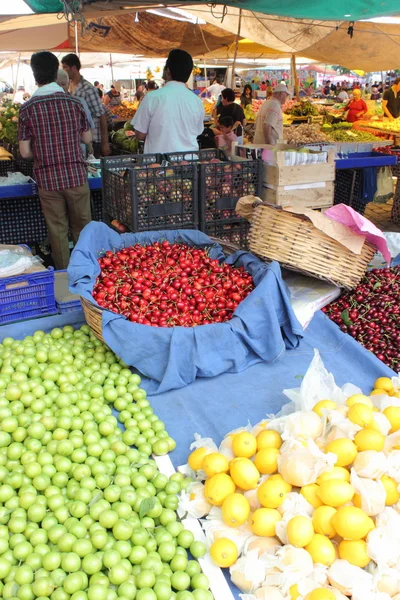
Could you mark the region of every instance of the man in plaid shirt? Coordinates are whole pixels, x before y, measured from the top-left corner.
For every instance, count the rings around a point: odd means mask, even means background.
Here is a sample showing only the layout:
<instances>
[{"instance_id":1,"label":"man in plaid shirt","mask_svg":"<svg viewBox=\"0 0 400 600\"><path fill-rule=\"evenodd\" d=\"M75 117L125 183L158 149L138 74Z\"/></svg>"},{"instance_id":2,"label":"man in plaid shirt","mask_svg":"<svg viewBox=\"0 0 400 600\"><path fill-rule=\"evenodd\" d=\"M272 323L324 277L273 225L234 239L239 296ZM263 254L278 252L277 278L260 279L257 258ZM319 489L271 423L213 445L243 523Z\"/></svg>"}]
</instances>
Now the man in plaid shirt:
<instances>
[{"instance_id":1,"label":"man in plaid shirt","mask_svg":"<svg viewBox=\"0 0 400 600\"><path fill-rule=\"evenodd\" d=\"M77 242L80 232L91 219L90 194L87 177L87 169L81 146L81 141L86 144L90 143L92 138L88 121L80 101L66 94L56 82L59 62L55 55L50 52L37 52L31 56L31 66L38 88L27 102L21 106L19 117L19 147L21 156L26 159L34 158L34 174L39 190L39 195L49 234L53 257L56 269L66 269L69 261L69 245L68 232L71 228L73 242Z\"/></svg>"},{"instance_id":2,"label":"man in plaid shirt","mask_svg":"<svg viewBox=\"0 0 400 600\"><path fill-rule=\"evenodd\" d=\"M98 89L80 75L81 64L79 58L76 54L70 53L62 58L62 68L68 73L71 83L71 92L76 96L84 99L88 105L95 127L92 131L93 135L93 142L94 154L98 159L101 155L106 156L111 153L109 143L107 121L104 108L99 96Z\"/></svg>"}]
</instances>

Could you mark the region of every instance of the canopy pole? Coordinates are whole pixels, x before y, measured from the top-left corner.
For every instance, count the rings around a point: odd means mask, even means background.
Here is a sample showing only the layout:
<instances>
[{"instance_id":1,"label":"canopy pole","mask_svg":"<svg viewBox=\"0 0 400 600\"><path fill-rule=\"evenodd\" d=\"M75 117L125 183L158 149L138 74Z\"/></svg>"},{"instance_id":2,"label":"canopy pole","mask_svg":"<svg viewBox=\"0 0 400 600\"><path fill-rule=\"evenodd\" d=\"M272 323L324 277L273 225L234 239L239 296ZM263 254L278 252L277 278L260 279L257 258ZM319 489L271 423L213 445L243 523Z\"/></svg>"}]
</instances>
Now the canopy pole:
<instances>
[{"instance_id":1,"label":"canopy pole","mask_svg":"<svg viewBox=\"0 0 400 600\"><path fill-rule=\"evenodd\" d=\"M236 88L235 87L235 75L236 61L237 57L239 40L241 28L242 14L242 9L240 8L239 10L238 27L235 44L235 48L233 61L232 66L232 89Z\"/></svg>"},{"instance_id":2,"label":"canopy pole","mask_svg":"<svg viewBox=\"0 0 400 600\"><path fill-rule=\"evenodd\" d=\"M18 81L19 70L21 55L21 53L19 53L17 62L17 66L16 73L14 89L13 102L17 91Z\"/></svg>"},{"instance_id":3,"label":"canopy pole","mask_svg":"<svg viewBox=\"0 0 400 600\"><path fill-rule=\"evenodd\" d=\"M112 54L110 52L109 56L110 60L111 75L111 79L112 83L114 81L113 64L112 58Z\"/></svg>"},{"instance_id":4,"label":"canopy pole","mask_svg":"<svg viewBox=\"0 0 400 600\"><path fill-rule=\"evenodd\" d=\"M298 101L300 99L299 94L299 87L297 75L296 64L296 59L295 54L291 54L291 63L292 77L294 84L294 89L295 95Z\"/></svg>"},{"instance_id":5,"label":"canopy pole","mask_svg":"<svg viewBox=\"0 0 400 600\"><path fill-rule=\"evenodd\" d=\"M79 57L79 52L78 33L78 24L76 20L74 22L75 44L75 52Z\"/></svg>"},{"instance_id":6,"label":"canopy pole","mask_svg":"<svg viewBox=\"0 0 400 600\"><path fill-rule=\"evenodd\" d=\"M204 75L205 87L207 87L207 73L206 60L204 57L203 61L204 59ZM211 82L210 83L211 85Z\"/></svg>"}]
</instances>

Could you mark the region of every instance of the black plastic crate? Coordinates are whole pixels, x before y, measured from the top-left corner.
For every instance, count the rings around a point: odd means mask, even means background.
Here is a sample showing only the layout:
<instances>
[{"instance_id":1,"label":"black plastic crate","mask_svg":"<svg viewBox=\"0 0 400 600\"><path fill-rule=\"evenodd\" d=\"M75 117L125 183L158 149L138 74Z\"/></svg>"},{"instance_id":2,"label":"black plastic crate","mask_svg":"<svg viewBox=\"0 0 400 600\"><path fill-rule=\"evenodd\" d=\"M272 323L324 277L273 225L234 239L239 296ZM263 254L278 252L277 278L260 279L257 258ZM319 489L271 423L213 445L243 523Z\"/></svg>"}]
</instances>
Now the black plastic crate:
<instances>
[{"instance_id":1,"label":"black plastic crate","mask_svg":"<svg viewBox=\"0 0 400 600\"><path fill-rule=\"evenodd\" d=\"M362 185L362 169L337 169L334 190L334 205L342 203L351 207L360 214L364 214L366 207L366 203L360 201L360 189Z\"/></svg>"},{"instance_id":2,"label":"black plastic crate","mask_svg":"<svg viewBox=\"0 0 400 600\"><path fill-rule=\"evenodd\" d=\"M235 211L236 203L242 196L253 195L260 196L261 192L263 173L263 163L261 159L253 160L242 159L223 163L216 163L202 164L200 170L200 229L206 233L209 222L224 221L228 224L230 220L237 223L239 217Z\"/></svg>"},{"instance_id":3,"label":"black plastic crate","mask_svg":"<svg viewBox=\"0 0 400 600\"><path fill-rule=\"evenodd\" d=\"M198 193L197 186L198 180L196 164L160 166L163 159L162 155L140 155L102 158L103 205L106 222L115 218L133 232L160 229L192 229L198 227Z\"/></svg>"},{"instance_id":4,"label":"black plastic crate","mask_svg":"<svg viewBox=\"0 0 400 600\"><path fill-rule=\"evenodd\" d=\"M22 173L22 174L26 176L33 177L33 160L27 160L17 156L16 161L16 166L15 170Z\"/></svg>"},{"instance_id":5,"label":"black plastic crate","mask_svg":"<svg viewBox=\"0 0 400 600\"><path fill-rule=\"evenodd\" d=\"M0 244L15 244L26 243L31 244L35 243L39 244L43 242L47 236L47 229L43 213L40 205L40 201L38 196L20 198L0 199Z\"/></svg>"},{"instance_id":6,"label":"black plastic crate","mask_svg":"<svg viewBox=\"0 0 400 600\"><path fill-rule=\"evenodd\" d=\"M250 228L250 224L247 220L238 217L238 218L229 220L228 222L224 221L213 221L206 223L204 231L207 235L226 241L228 241L236 245L242 249L248 249L249 240L248 239Z\"/></svg>"},{"instance_id":7,"label":"black plastic crate","mask_svg":"<svg viewBox=\"0 0 400 600\"><path fill-rule=\"evenodd\" d=\"M170 153L166 153L165 157L167 161L172 163L176 162L189 161L189 162L196 161L194 162L203 161L210 161L214 159L218 159L226 162L229 160L224 150L220 149L202 149L204 150L192 151L185 151Z\"/></svg>"},{"instance_id":8,"label":"black plastic crate","mask_svg":"<svg viewBox=\"0 0 400 600\"><path fill-rule=\"evenodd\" d=\"M103 207L102 194L102 190L95 190L91 192L91 204L92 220L97 221L103 221Z\"/></svg>"},{"instance_id":9,"label":"black plastic crate","mask_svg":"<svg viewBox=\"0 0 400 600\"><path fill-rule=\"evenodd\" d=\"M0 160L0 176L2 177L6 177L9 171L10 172L15 172L16 168L16 164L14 160L10 159L11 160Z\"/></svg>"}]
</instances>

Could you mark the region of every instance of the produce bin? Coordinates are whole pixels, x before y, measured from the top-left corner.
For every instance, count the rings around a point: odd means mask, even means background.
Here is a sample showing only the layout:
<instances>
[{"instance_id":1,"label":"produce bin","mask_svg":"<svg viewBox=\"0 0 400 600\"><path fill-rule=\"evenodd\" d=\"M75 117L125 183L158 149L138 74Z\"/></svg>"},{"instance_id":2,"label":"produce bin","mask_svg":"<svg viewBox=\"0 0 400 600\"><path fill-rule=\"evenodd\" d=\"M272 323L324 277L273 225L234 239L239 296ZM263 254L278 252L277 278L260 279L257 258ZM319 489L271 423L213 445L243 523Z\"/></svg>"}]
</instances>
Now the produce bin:
<instances>
[{"instance_id":1,"label":"produce bin","mask_svg":"<svg viewBox=\"0 0 400 600\"><path fill-rule=\"evenodd\" d=\"M227 162L229 160L227 155L224 150L220 149L202 149L204 150L192 151L185 151L170 153L166 153L165 157L167 161L172 163L186 161L193 161L197 162L202 161L209 161L217 159L221 161Z\"/></svg>"},{"instance_id":2,"label":"produce bin","mask_svg":"<svg viewBox=\"0 0 400 600\"><path fill-rule=\"evenodd\" d=\"M59 270L54 272L54 292L57 310L61 314L74 311L80 311L82 308L80 297L68 291L68 279L67 270Z\"/></svg>"},{"instance_id":3,"label":"produce bin","mask_svg":"<svg viewBox=\"0 0 400 600\"><path fill-rule=\"evenodd\" d=\"M51 267L47 270L0 279L0 324L9 323L15 321L53 314L57 312L54 293L54 271Z\"/></svg>"},{"instance_id":4,"label":"produce bin","mask_svg":"<svg viewBox=\"0 0 400 600\"><path fill-rule=\"evenodd\" d=\"M31 181L23 184L17 184L6 186L0 186L0 198L8 198L21 197L19 198L34 196L37 194L38 189L36 184L31 178Z\"/></svg>"},{"instance_id":5,"label":"produce bin","mask_svg":"<svg viewBox=\"0 0 400 600\"><path fill-rule=\"evenodd\" d=\"M116 219L133 232L159 229L194 229L198 228L197 173L197 166L193 164L183 165L160 166L163 158L159 153L154 155L138 155L126 157L114 157L102 159L103 198L104 215L107 220Z\"/></svg>"}]
</instances>

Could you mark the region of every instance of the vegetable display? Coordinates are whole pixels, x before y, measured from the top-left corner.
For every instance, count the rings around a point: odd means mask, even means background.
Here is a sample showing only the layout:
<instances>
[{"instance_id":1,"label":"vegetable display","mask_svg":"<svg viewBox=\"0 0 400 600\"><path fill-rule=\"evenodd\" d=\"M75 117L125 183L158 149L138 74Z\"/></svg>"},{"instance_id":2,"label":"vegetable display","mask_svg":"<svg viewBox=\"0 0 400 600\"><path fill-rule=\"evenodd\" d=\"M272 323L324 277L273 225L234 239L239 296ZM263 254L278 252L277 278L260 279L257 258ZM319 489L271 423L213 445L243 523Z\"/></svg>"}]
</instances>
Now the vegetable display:
<instances>
[{"instance_id":1,"label":"vegetable display","mask_svg":"<svg viewBox=\"0 0 400 600\"><path fill-rule=\"evenodd\" d=\"M112 113L117 116L117 118L129 121L133 118L139 106L139 101L132 102L124 102L117 106L111 106L109 107Z\"/></svg>"},{"instance_id":2,"label":"vegetable display","mask_svg":"<svg viewBox=\"0 0 400 600\"><path fill-rule=\"evenodd\" d=\"M254 288L252 277L241 267L237 268L210 258L205 250L196 248L183 244L164 242L146 246L136 245L129 248L124 248L115 253L109 251L98 260L101 270L92 294L99 305L116 313L122 314L132 322L159 327L172 327L176 326L191 327L204 324L221 323L231 319L234 311L240 303Z\"/></svg>"},{"instance_id":3,"label":"vegetable display","mask_svg":"<svg viewBox=\"0 0 400 600\"><path fill-rule=\"evenodd\" d=\"M10 144L16 144L18 140L18 120L20 105L16 104L6 103L0 106L0 139Z\"/></svg>"},{"instance_id":4,"label":"vegetable display","mask_svg":"<svg viewBox=\"0 0 400 600\"><path fill-rule=\"evenodd\" d=\"M113 133L111 138L113 143L116 147L128 152L134 154L139 152L139 140L135 137L132 125L130 123L126 123L124 128L118 130Z\"/></svg>"},{"instance_id":5,"label":"vegetable display","mask_svg":"<svg viewBox=\"0 0 400 600\"><path fill-rule=\"evenodd\" d=\"M173 474L169 479L158 470L155 461L148 457L152 450L162 454L173 449L175 444L153 411L140 385L140 377L134 374L104 345L93 336L86 325L76 331L67 326L47 334L39 331L19 342L7 337L0 346L0 597L5 600L133 600L160 600L180 597L195 600L212 600L207 579L196 560L189 559L188 550L194 558L203 556L206 549L177 519L178 493L190 483L182 474ZM112 407L119 411L118 420L112 413ZM124 433L118 426L118 421L126 427Z\"/></svg>"},{"instance_id":6,"label":"vegetable display","mask_svg":"<svg viewBox=\"0 0 400 600\"><path fill-rule=\"evenodd\" d=\"M270 416L254 426L250 424L227 433L218 448L211 438L196 438L184 472L197 478L197 484L181 494L181 503L191 515L200 518L209 546L210 556L217 566L229 569L230 579L244 595L243 600L347 600L381 600L398 599L400 594L400 575L398 567L400 555L400 512L399 503L400 379L381 377L375 381L374 389L368 397L353 385L353 394L349 396L349 384L339 388L320 360L316 365L314 360L304 378L304 387L284 391L292 401L281 416Z\"/></svg>"},{"instance_id":7,"label":"vegetable display","mask_svg":"<svg viewBox=\"0 0 400 600\"><path fill-rule=\"evenodd\" d=\"M400 373L400 266L384 269L376 269L369 271L357 288L351 292L343 295L337 300L322 309L342 330L352 336L367 349L374 353L381 360L395 371Z\"/></svg>"},{"instance_id":8,"label":"vegetable display","mask_svg":"<svg viewBox=\"0 0 400 600\"><path fill-rule=\"evenodd\" d=\"M313 105L311 101L307 100L295 104L290 111L291 115L296 117L307 116L318 116L319 112L316 106Z\"/></svg>"},{"instance_id":9,"label":"vegetable display","mask_svg":"<svg viewBox=\"0 0 400 600\"><path fill-rule=\"evenodd\" d=\"M329 131L327 129L326 134L330 140L337 142L364 142L379 141L379 138L371 133L354 129L348 130L345 128L341 128Z\"/></svg>"},{"instance_id":10,"label":"vegetable display","mask_svg":"<svg viewBox=\"0 0 400 600\"><path fill-rule=\"evenodd\" d=\"M284 134L285 142L289 144L293 144L302 145L306 144L324 142L328 141L328 137L321 130L319 125L315 124L302 124L302 125L290 127L284 130Z\"/></svg>"}]
</instances>

